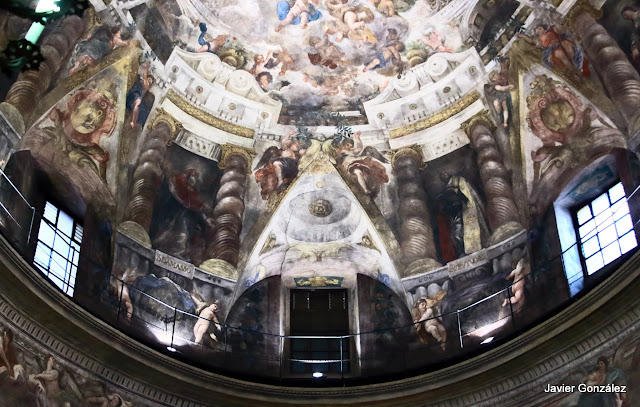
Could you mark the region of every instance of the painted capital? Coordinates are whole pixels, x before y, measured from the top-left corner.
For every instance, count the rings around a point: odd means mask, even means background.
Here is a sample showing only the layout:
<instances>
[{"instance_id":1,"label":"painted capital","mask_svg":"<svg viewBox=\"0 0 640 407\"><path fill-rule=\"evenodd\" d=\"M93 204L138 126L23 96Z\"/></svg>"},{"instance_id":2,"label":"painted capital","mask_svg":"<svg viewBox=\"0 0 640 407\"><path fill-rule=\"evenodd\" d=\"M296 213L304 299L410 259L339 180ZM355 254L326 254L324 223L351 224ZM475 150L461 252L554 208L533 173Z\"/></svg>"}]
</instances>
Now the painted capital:
<instances>
[{"instance_id":1,"label":"painted capital","mask_svg":"<svg viewBox=\"0 0 640 407\"><path fill-rule=\"evenodd\" d=\"M171 130L171 140L175 139L175 138L179 132L183 127L181 122L176 119L162 108L157 108L155 117L152 122L152 123L147 126L147 131L152 131L158 124L163 123L167 124Z\"/></svg>"},{"instance_id":2,"label":"painted capital","mask_svg":"<svg viewBox=\"0 0 640 407\"><path fill-rule=\"evenodd\" d=\"M461 129L464 130L467 136L471 137L472 132L475 127L479 125L485 125L492 132L496 131L496 127L491 118L491 113L487 110L483 110L461 124Z\"/></svg>"},{"instance_id":3,"label":"painted capital","mask_svg":"<svg viewBox=\"0 0 640 407\"><path fill-rule=\"evenodd\" d=\"M227 165L227 161L230 157L235 156L241 156L246 160L247 164L247 174L251 174L251 165L256 155L255 150L244 147L239 146L232 144L227 143L221 146L222 152L220 161L218 163L218 167L223 170Z\"/></svg>"},{"instance_id":4,"label":"painted capital","mask_svg":"<svg viewBox=\"0 0 640 407\"><path fill-rule=\"evenodd\" d=\"M404 157L409 157L413 159L416 163L419 168L423 169L426 165L424 162L422 154L422 150L420 146L416 144L405 147L403 147L394 151L393 155L391 160L392 166L395 170L397 160Z\"/></svg>"}]
</instances>

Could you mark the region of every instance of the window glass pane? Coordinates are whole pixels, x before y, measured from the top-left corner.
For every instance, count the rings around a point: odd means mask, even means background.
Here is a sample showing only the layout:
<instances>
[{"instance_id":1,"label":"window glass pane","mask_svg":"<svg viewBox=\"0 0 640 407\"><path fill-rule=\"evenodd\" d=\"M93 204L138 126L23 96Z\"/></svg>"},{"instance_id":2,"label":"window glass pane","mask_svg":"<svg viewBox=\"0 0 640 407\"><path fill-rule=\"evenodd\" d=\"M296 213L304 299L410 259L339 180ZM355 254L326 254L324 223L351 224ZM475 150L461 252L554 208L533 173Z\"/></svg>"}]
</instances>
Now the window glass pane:
<instances>
[{"instance_id":1,"label":"window glass pane","mask_svg":"<svg viewBox=\"0 0 640 407\"><path fill-rule=\"evenodd\" d=\"M604 265L601 253L600 251L593 256L587 259L586 262L587 271L590 276L592 274L603 267Z\"/></svg>"},{"instance_id":2,"label":"window glass pane","mask_svg":"<svg viewBox=\"0 0 640 407\"><path fill-rule=\"evenodd\" d=\"M618 236L622 236L633 228L633 225L631 217L628 213L626 216L620 219L616 222L616 227L618 234Z\"/></svg>"},{"instance_id":3,"label":"window glass pane","mask_svg":"<svg viewBox=\"0 0 640 407\"><path fill-rule=\"evenodd\" d=\"M597 226L597 230L600 231L604 230L607 227L613 223L612 213L611 209L608 208L601 213L597 216L596 215L595 221Z\"/></svg>"},{"instance_id":4,"label":"window glass pane","mask_svg":"<svg viewBox=\"0 0 640 407\"><path fill-rule=\"evenodd\" d=\"M72 218L64 212L60 211L57 226L58 230L60 231L67 236L71 238L73 230L73 225L74 223Z\"/></svg>"},{"instance_id":5,"label":"window glass pane","mask_svg":"<svg viewBox=\"0 0 640 407\"><path fill-rule=\"evenodd\" d=\"M598 238L594 236L594 237L590 239L582 244L583 254L585 258L588 258L599 250L600 250L600 247L598 242Z\"/></svg>"},{"instance_id":6,"label":"window glass pane","mask_svg":"<svg viewBox=\"0 0 640 407\"><path fill-rule=\"evenodd\" d=\"M624 216L629 213L629 208L626 200L620 200L612 206L612 210L614 214L614 220L616 220Z\"/></svg>"},{"instance_id":7,"label":"window glass pane","mask_svg":"<svg viewBox=\"0 0 640 407\"><path fill-rule=\"evenodd\" d=\"M619 245L617 241L616 241L602 250L602 255L604 260L604 264L608 264L615 260L621 256L621 253Z\"/></svg>"},{"instance_id":8,"label":"window glass pane","mask_svg":"<svg viewBox=\"0 0 640 407\"><path fill-rule=\"evenodd\" d=\"M71 235L74 230L75 221L67 214L58 210L52 203L46 202L44 217L52 222L52 226L43 220L40 228L34 261L34 265L44 273L53 283L67 294L72 295L76 277L77 265L79 258L80 242L82 238L82 228L76 225L74 240ZM52 245L53 250L44 244Z\"/></svg>"},{"instance_id":9,"label":"window glass pane","mask_svg":"<svg viewBox=\"0 0 640 407\"><path fill-rule=\"evenodd\" d=\"M36 249L34 260L36 262L45 267L45 268L48 267L49 260L51 252L51 250L45 246L45 245L40 242L38 242Z\"/></svg>"},{"instance_id":10,"label":"window glass pane","mask_svg":"<svg viewBox=\"0 0 640 407\"><path fill-rule=\"evenodd\" d=\"M76 224L75 234L73 237L76 242L81 243L82 241L83 233L83 229L81 226L77 225Z\"/></svg>"},{"instance_id":11,"label":"window glass pane","mask_svg":"<svg viewBox=\"0 0 640 407\"><path fill-rule=\"evenodd\" d=\"M55 225L56 223L58 210L54 205L49 202L47 202L45 206L44 214L44 218L48 220L53 224Z\"/></svg>"},{"instance_id":12,"label":"window glass pane","mask_svg":"<svg viewBox=\"0 0 640 407\"><path fill-rule=\"evenodd\" d=\"M605 193L594 200L591 205L593 210L593 214L597 216L599 214L610 206L609 204L609 200L607 194Z\"/></svg>"},{"instance_id":13,"label":"window glass pane","mask_svg":"<svg viewBox=\"0 0 640 407\"><path fill-rule=\"evenodd\" d=\"M592 218L590 206L587 205L579 210L577 213L577 217L579 225L583 224L587 221Z\"/></svg>"},{"instance_id":14,"label":"window glass pane","mask_svg":"<svg viewBox=\"0 0 640 407\"><path fill-rule=\"evenodd\" d=\"M617 239L617 233L613 224L606 229L598 234L598 237L600 241L600 247L604 247L608 245Z\"/></svg>"},{"instance_id":15,"label":"window glass pane","mask_svg":"<svg viewBox=\"0 0 640 407\"><path fill-rule=\"evenodd\" d=\"M579 228L579 233L581 240L585 240L592 236L596 235L595 234L596 227L595 226L595 220L592 219L592 220L588 222Z\"/></svg>"},{"instance_id":16,"label":"window glass pane","mask_svg":"<svg viewBox=\"0 0 640 407\"><path fill-rule=\"evenodd\" d=\"M44 243L49 247L53 247L55 233L52 227L45 221L41 221L40 228L38 234L38 240Z\"/></svg>"},{"instance_id":17,"label":"window glass pane","mask_svg":"<svg viewBox=\"0 0 640 407\"><path fill-rule=\"evenodd\" d=\"M53 249L54 249L54 251L63 256L68 257L70 254L70 247L65 238L60 236L61 235L57 235L56 238Z\"/></svg>"},{"instance_id":18,"label":"window glass pane","mask_svg":"<svg viewBox=\"0 0 640 407\"><path fill-rule=\"evenodd\" d=\"M624 188L621 182L611 188L609 191L611 202L615 202L619 200L621 198L625 196L625 193Z\"/></svg>"},{"instance_id":19,"label":"window glass pane","mask_svg":"<svg viewBox=\"0 0 640 407\"><path fill-rule=\"evenodd\" d=\"M624 254L633 249L637 246L637 242L635 234L632 230L631 232L630 232L619 239L619 243L621 248L621 252Z\"/></svg>"}]
</instances>

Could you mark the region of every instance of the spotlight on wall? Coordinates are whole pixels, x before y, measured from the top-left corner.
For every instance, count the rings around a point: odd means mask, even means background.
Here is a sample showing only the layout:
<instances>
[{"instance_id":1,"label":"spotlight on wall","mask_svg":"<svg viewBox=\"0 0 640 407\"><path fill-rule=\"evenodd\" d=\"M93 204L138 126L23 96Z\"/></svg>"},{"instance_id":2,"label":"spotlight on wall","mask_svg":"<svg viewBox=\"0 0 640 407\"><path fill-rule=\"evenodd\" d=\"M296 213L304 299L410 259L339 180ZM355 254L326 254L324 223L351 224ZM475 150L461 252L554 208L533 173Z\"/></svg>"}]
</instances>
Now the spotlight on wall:
<instances>
[{"instance_id":1,"label":"spotlight on wall","mask_svg":"<svg viewBox=\"0 0 640 407\"><path fill-rule=\"evenodd\" d=\"M177 348L176 350L175 348L171 346L167 346L167 350L170 352L177 352Z\"/></svg>"},{"instance_id":2,"label":"spotlight on wall","mask_svg":"<svg viewBox=\"0 0 640 407\"><path fill-rule=\"evenodd\" d=\"M492 336L490 337L489 337L482 341L481 344L487 344L493 341L494 339L494 337Z\"/></svg>"},{"instance_id":3,"label":"spotlight on wall","mask_svg":"<svg viewBox=\"0 0 640 407\"><path fill-rule=\"evenodd\" d=\"M321 378L325 375L321 372L315 372L312 374L314 378Z\"/></svg>"}]
</instances>

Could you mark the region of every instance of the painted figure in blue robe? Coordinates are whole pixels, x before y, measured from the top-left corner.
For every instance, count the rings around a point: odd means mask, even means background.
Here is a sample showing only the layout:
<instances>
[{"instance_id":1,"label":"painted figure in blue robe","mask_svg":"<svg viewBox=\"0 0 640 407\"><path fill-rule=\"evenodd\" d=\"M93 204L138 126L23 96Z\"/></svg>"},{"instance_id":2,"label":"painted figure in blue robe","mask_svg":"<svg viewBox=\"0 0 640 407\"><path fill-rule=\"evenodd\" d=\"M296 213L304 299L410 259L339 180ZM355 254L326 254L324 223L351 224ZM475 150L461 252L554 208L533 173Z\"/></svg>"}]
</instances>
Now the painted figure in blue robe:
<instances>
[{"instance_id":1,"label":"painted figure in blue robe","mask_svg":"<svg viewBox=\"0 0 640 407\"><path fill-rule=\"evenodd\" d=\"M322 13L315 8L313 4L317 5L317 0L285 0L279 2L277 5L277 12L280 23L276 28L276 32L281 31L286 26L291 24L295 25L302 24L302 29L307 28L307 23L318 20L322 17Z\"/></svg>"},{"instance_id":2,"label":"painted figure in blue robe","mask_svg":"<svg viewBox=\"0 0 640 407\"><path fill-rule=\"evenodd\" d=\"M207 27L205 23L200 23L199 26L201 33L198 39L198 43L202 46L194 52L198 53L207 52L215 53L218 49L224 45L226 41L229 36L228 34L223 34L219 35L214 38L209 34L207 34Z\"/></svg>"},{"instance_id":3,"label":"painted figure in blue robe","mask_svg":"<svg viewBox=\"0 0 640 407\"><path fill-rule=\"evenodd\" d=\"M136 80L131 88L127 93L126 100L126 107L127 111L131 112L132 116L130 124L133 129L138 124L143 126L150 112L154 99L153 95L149 94L150 97L146 97L148 91L152 85L154 80L152 76L149 75L149 63L147 63L144 69L142 76L138 75Z\"/></svg>"}]
</instances>

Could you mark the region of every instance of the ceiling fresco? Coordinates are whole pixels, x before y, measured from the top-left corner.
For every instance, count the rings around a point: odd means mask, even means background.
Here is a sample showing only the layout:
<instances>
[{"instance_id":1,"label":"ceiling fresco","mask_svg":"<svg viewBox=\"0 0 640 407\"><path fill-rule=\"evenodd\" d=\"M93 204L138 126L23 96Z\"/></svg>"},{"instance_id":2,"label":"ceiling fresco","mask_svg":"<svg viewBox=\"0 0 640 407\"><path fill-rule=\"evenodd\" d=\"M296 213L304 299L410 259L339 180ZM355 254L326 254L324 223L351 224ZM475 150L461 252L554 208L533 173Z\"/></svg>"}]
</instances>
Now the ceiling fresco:
<instances>
[{"instance_id":1,"label":"ceiling fresco","mask_svg":"<svg viewBox=\"0 0 640 407\"><path fill-rule=\"evenodd\" d=\"M438 52L456 52L466 49L454 21L446 22L437 14L449 1L380 0L376 1L350 0L307 0L272 2L253 0L234 1L226 0L214 0L171 2L160 0L139 6L131 13L137 17L145 14L152 17L145 20L137 18L138 24L160 59L171 52L170 46L178 46L190 51L215 53L226 63L238 69L245 69L254 75L263 91L273 98L294 109L334 112L360 110L361 102L377 96L387 85L391 78L424 61L428 56ZM163 29L161 33L152 21L157 17ZM171 41L156 41L160 37ZM171 10L172 15L163 11Z\"/></svg>"}]
</instances>

